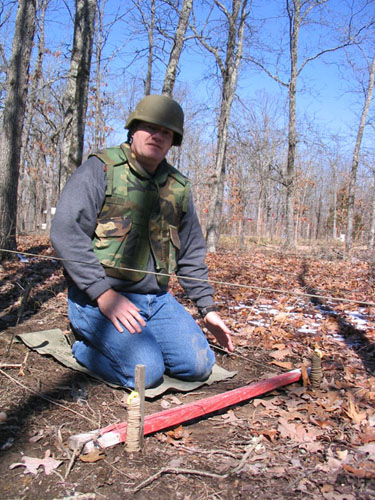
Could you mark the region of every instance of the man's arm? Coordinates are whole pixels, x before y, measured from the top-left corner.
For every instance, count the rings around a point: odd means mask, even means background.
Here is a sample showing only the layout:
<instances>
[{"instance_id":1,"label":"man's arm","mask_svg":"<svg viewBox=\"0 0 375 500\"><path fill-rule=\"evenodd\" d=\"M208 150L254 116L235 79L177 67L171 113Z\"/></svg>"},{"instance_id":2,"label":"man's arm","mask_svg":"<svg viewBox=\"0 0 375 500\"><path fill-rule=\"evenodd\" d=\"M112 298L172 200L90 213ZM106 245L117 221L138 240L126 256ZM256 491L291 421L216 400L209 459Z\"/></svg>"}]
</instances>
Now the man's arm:
<instances>
[{"instance_id":1,"label":"man's arm","mask_svg":"<svg viewBox=\"0 0 375 500\"><path fill-rule=\"evenodd\" d=\"M213 298L214 288L207 282L208 276L208 269L205 262L206 256L206 246L200 224L195 209L191 193L190 194L188 209L181 221L179 229L180 247L177 258L178 265L177 276L187 276L196 279L192 280L179 278L179 281L190 298L200 307L210 306L214 304Z\"/></svg>"},{"instance_id":2,"label":"man's arm","mask_svg":"<svg viewBox=\"0 0 375 500\"><path fill-rule=\"evenodd\" d=\"M90 158L73 173L63 190L52 222L50 238L58 256L64 259L64 267L78 288L86 292L93 301L110 286L103 268L100 264L92 248L92 237L94 233L97 221L97 217L101 210L105 195L106 181L103 163L97 158Z\"/></svg>"},{"instance_id":3,"label":"man's arm","mask_svg":"<svg viewBox=\"0 0 375 500\"><path fill-rule=\"evenodd\" d=\"M229 329L225 324L217 312L212 311L207 314L204 319L205 325L210 332L216 339L221 346L228 349L228 351L233 352L234 348L231 337L231 333Z\"/></svg>"},{"instance_id":4,"label":"man's arm","mask_svg":"<svg viewBox=\"0 0 375 500\"><path fill-rule=\"evenodd\" d=\"M206 248L204 239L200 224L194 206L192 196L190 195L188 210L181 222L179 230L179 234L181 246L178 256L178 276L189 276L197 279L198 281L179 278L181 284L190 298L195 301L199 308L209 307L214 305L213 296L214 291L212 286L206 281L208 278L208 269L205 263L206 253ZM206 313L203 319L206 327L222 347L227 348L231 353L234 349L231 338L230 331L216 311L211 311Z\"/></svg>"},{"instance_id":5,"label":"man's arm","mask_svg":"<svg viewBox=\"0 0 375 500\"><path fill-rule=\"evenodd\" d=\"M102 313L111 320L113 324L121 334L123 330L122 324L132 334L137 333L141 333L142 330L141 326L146 326L146 323L139 313L139 308L132 303L132 302L122 295L112 289L107 290L97 298L98 307Z\"/></svg>"},{"instance_id":6,"label":"man's arm","mask_svg":"<svg viewBox=\"0 0 375 500\"><path fill-rule=\"evenodd\" d=\"M106 180L103 163L94 156L88 160L76 170L63 189L51 227L51 241L59 257L64 258L64 267L78 288L87 293L91 300L97 300L100 311L111 320L119 332L123 331L122 324L132 333L141 332L141 326L146 326L143 318L139 315L138 308L122 295L112 289L102 266L98 260L92 248L92 239L100 212L105 198Z\"/></svg>"}]
</instances>

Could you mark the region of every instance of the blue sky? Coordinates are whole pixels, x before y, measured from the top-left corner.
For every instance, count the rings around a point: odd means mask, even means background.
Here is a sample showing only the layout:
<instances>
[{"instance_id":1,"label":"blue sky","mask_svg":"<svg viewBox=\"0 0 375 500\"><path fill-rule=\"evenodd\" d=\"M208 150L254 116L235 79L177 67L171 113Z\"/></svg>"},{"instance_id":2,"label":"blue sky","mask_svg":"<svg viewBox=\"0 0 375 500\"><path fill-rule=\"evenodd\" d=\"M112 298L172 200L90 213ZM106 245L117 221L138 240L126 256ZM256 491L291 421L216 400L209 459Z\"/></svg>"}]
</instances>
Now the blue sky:
<instances>
[{"instance_id":1,"label":"blue sky","mask_svg":"<svg viewBox=\"0 0 375 500\"><path fill-rule=\"evenodd\" d=\"M346 143L349 150L353 148L359 121L359 116L363 103L363 96L355 95L348 91L353 85L352 73L346 69L344 53L333 53L329 58L316 60L306 66L301 76L297 105L298 116L308 115L315 128L324 135L337 134L347 137ZM178 84L188 84L195 99L199 102L211 104L212 109L217 105L218 90L213 81L207 86L206 77L214 72L215 63L211 54L200 53L195 49L184 50L180 66ZM284 1L276 0L254 0L251 14L258 19L268 19L260 31L260 38L275 47L284 40L283 35L287 26L285 22ZM238 84L238 95L249 102L264 92L279 100L282 106L287 91L259 70L244 68ZM57 48L62 44L71 45L72 26L63 2L51 1L51 9L48 14L47 45ZM133 51L141 45L140 39L130 39L126 32L126 22L117 24L111 29L107 50L109 54L124 43L127 54L117 58L114 66L117 71L122 70ZM323 27L317 24L306 31L302 28L300 40L301 52L311 50L310 45L315 45L321 36L327 36L330 26ZM115 85L121 86L129 76L146 74L145 60L126 70L125 76L116 79ZM119 5L118 0L107 0L107 18L111 19L112 14L119 6L125 10L129 6L127 2ZM341 8L344 16L347 11L346 0L328 0L327 5L331 8ZM368 127L365 137L366 144L373 147L373 130ZM162 81L164 68L161 64L155 77ZM332 45L335 40L323 40L327 45ZM203 13L198 11L198 18L203 19ZM204 5L198 1L197 5L200 9ZM154 91L157 92L161 89L156 85ZM302 86L306 86L306 90L302 92ZM211 121L214 123L214 114Z\"/></svg>"},{"instance_id":2,"label":"blue sky","mask_svg":"<svg viewBox=\"0 0 375 500\"><path fill-rule=\"evenodd\" d=\"M308 63L299 77L297 104L297 115L309 117L316 130L326 137L334 133L347 138L345 143L350 151L353 147L364 100L363 94L353 92L359 90L358 82L354 80L352 71L346 65L345 51L341 50ZM254 2L252 14L258 18L269 18L262 29L261 38L268 40L271 47L283 44L286 52L288 39L286 35L287 25L283 8L286 3L272 0L268 2ZM265 92L282 102L286 96L286 89L259 70L244 67L238 85L237 95L247 100L255 99L260 93ZM331 29L330 19L325 27L317 23L315 26L302 27L300 33L300 49L299 62L316 53L315 43L323 48L336 46L337 42ZM211 99L211 94L207 90L203 78L212 62L212 55L206 56L210 63L195 60L193 55L184 52L180 78L190 82L195 91L201 93L203 99ZM343 16L348 13L345 0L332 0L328 2L330 9L339 8ZM374 147L372 128L367 128L363 142L370 147ZM351 56L359 63L359 51L350 50ZM274 71L275 54L268 57L271 63L270 68ZM280 61L286 63L286 59L281 57ZM283 79L289 78L287 71ZM371 108L373 116L374 103Z\"/></svg>"}]
</instances>

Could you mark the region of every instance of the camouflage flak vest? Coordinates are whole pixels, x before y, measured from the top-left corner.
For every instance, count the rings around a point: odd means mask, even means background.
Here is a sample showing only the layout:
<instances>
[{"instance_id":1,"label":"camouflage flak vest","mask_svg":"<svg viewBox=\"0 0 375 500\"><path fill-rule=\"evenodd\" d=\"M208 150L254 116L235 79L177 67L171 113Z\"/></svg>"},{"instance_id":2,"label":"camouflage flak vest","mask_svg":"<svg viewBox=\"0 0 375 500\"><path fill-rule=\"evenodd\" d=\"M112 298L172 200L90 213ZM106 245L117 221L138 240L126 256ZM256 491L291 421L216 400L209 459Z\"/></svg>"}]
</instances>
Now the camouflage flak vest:
<instances>
[{"instance_id":1,"label":"camouflage flak vest","mask_svg":"<svg viewBox=\"0 0 375 500\"><path fill-rule=\"evenodd\" d=\"M189 180L165 161L160 164L155 174L152 176L139 166L130 150L129 145L125 143L118 147L109 148L95 154L105 165L107 176L107 185L105 201L98 219L93 240L93 249L108 276L136 282L144 278L151 251L158 273L171 274L176 270L176 256L180 246L178 231L181 219L187 210L190 187ZM157 280L160 286L168 286L169 277L157 275ZM119 267L127 269L115 269Z\"/></svg>"}]
</instances>

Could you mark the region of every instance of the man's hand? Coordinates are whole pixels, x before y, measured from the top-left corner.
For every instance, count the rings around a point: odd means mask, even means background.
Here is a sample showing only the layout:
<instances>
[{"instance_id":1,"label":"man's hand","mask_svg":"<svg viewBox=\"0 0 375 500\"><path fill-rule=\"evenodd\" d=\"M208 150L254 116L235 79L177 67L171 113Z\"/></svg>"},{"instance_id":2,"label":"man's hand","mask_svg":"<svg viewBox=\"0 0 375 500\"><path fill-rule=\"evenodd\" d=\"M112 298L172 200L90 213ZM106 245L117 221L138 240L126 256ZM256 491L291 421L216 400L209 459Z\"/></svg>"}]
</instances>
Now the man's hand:
<instances>
[{"instance_id":1,"label":"man's hand","mask_svg":"<svg viewBox=\"0 0 375 500\"><path fill-rule=\"evenodd\" d=\"M146 326L145 321L139 313L139 308L135 306L132 302L113 289L108 289L97 298L98 307L103 314L112 321L113 324L120 333L124 332L122 326L123 324L131 334L140 333L142 330L141 326Z\"/></svg>"},{"instance_id":2,"label":"man's hand","mask_svg":"<svg viewBox=\"0 0 375 500\"><path fill-rule=\"evenodd\" d=\"M211 311L205 316L204 321L205 325L209 331L216 339L221 346L228 349L228 351L233 352L234 348L231 338L230 331L220 317L219 314L214 311Z\"/></svg>"}]
</instances>

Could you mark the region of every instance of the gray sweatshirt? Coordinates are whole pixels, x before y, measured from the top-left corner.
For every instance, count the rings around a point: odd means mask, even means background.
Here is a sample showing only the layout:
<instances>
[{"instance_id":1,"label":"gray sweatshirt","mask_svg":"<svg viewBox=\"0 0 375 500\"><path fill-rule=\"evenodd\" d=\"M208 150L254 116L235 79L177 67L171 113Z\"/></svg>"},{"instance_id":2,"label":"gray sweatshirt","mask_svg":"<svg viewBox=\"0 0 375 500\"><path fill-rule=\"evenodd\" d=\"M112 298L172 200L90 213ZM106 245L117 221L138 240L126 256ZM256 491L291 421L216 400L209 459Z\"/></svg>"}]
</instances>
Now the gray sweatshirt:
<instances>
[{"instance_id":1,"label":"gray sweatshirt","mask_svg":"<svg viewBox=\"0 0 375 500\"><path fill-rule=\"evenodd\" d=\"M104 269L97 259L92 247L92 240L97 223L97 219L105 200L106 182L106 175L103 163L96 157L91 157L73 173L62 192L51 227L51 242L59 257L66 259L63 263L67 274L68 284L72 282L80 289L87 293L91 300L96 300L102 293L111 288L121 291L144 294L157 294L165 291L157 282L155 275L149 273L139 282L126 281L106 276ZM177 258L178 268L176 274L205 280L208 276L208 270L205 263L206 249L202 232L194 206L191 194L187 212L183 217L179 229L179 234L181 246ZM213 304L213 287L205 281L195 281L178 278L189 298L196 302L197 306L204 307ZM148 265L148 271L155 271L154 261L151 256Z\"/></svg>"}]
</instances>

